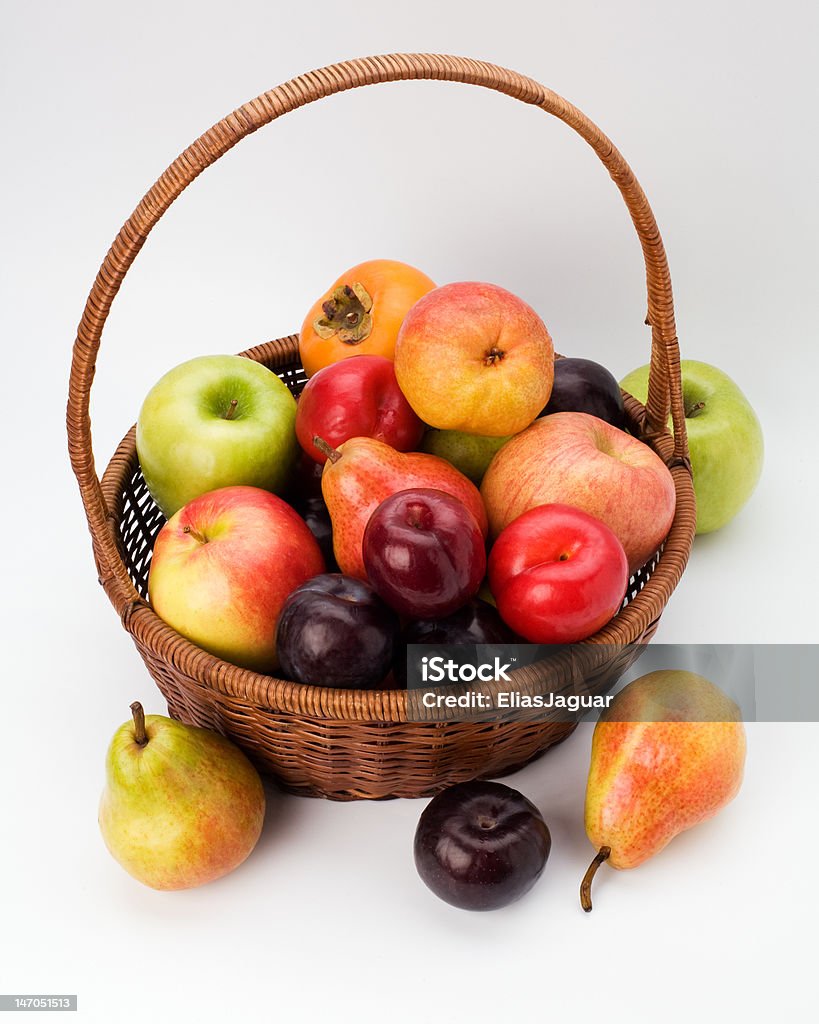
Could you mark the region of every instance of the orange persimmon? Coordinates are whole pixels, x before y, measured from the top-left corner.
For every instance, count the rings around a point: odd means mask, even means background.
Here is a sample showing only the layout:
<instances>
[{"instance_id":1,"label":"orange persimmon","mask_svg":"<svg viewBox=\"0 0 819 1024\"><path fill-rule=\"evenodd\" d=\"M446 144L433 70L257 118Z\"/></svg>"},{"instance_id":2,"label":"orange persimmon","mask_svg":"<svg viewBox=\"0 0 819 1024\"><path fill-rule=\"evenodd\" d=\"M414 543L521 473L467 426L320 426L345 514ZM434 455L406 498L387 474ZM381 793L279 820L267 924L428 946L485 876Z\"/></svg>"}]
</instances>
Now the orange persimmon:
<instances>
[{"instance_id":1,"label":"orange persimmon","mask_svg":"<svg viewBox=\"0 0 819 1024\"><path fill-rule=\"evenodd\" d=\"M301 361L308 377L330 364L354 355L379 355L393 360L398 332L409 309L424 295L436 287L432 280L414 267L394 260L372 260L357 265L341 275L329 290L316 301L306 316L301 332L299 345Z\"/></svg>"}]
</instances>

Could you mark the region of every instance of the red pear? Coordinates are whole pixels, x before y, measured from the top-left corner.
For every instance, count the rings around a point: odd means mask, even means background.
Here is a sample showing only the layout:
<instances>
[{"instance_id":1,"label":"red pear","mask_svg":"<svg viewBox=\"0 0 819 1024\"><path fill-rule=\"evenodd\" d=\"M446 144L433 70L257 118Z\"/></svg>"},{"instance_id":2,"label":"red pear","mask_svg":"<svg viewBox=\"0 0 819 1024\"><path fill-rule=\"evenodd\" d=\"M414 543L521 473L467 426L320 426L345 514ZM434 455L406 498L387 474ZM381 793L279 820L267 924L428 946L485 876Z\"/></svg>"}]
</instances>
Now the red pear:
<instances>
[{"instance_id":1,"label":"red pear","mask_svg":"<svg viewBox=\"0 0 819 1024\"><path fill-rule=\"evenodd\" d=\"M335 450L318 438L315 442L328 457L322 476L322 493L332 521L335 559L343 573L366 580L362 549L364 531L371 515L384 499L400 491L412 488L436 488L459 499L472 512L484 538L488 530L486 513L478 490L472 482L443 459L424 453L402 453L373 438L357 437L344 442Z\"/></svg>"}]
</instances>

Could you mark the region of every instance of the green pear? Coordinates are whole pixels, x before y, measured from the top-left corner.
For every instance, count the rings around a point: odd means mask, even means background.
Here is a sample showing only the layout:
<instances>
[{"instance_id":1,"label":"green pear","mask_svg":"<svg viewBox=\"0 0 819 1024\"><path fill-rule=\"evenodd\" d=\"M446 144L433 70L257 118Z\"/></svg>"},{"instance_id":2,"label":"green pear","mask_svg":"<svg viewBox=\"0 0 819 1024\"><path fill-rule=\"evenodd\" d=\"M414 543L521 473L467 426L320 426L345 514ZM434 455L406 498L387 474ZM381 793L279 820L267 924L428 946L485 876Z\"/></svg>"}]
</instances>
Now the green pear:
<instances>
[{"instance_id":1,"label":"green pear","mask_svg":"<svg viewBox=\"0 0 819 1024\"><path fill-rule=\"evenodd\" d=\"M106 783L99 809L99 825L108 850L127 872L144 884L158 890L175 890L195 887L225 875L242 863L254 848L261 833L265 809L264 789L258 773L241 751L229 741L211 730L187 725L159 715L144 716L141 704L131 704L133 719L118 728L109 747L106 764Z\"/></svg>"},{"instance_id":2,"label":"green pear","mask_svg":"<svg viewBox=\"0 0 819 1024\"><path fill-rule=\"evenodd\" d=\"M440 430L431 428L425 435L422 444L422 451L438 456L449 462L478 486L497 451L514 435L498 437L480 436L454 430Z\"/></svg>"},{"instance_id":3,"label":"green pear","mask_svg":"<svg viewBox=\"0 0 819 1024\"><path fill-rule=\"evenodd\" d=\"M695 360L683 360L681 364L684 406L697 509L696 533L703 534L715 531L732 520L749 499L756 486L762 470L764 444L760 423L746 397L730 377L715 367ZM647 398L649 366L646 365L628 374L620 383L622 388L644 404Z\"/></svg>"}]
</instances>

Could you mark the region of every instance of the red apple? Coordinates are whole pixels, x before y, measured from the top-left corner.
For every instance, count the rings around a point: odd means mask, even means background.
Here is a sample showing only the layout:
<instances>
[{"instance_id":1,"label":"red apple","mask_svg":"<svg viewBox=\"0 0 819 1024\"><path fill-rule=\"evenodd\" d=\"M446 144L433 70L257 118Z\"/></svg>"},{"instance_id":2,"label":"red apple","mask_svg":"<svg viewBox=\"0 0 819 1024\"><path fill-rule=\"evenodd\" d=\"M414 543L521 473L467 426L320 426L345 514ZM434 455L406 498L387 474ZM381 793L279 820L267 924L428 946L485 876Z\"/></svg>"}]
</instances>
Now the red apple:
<instances>
[{"instance_id":1,"label":"red apple","mask_svg":"<svg viewBox=\"0 0 819 1024\"><path fill-rule=\"evenodd\" d=\"M448 493L432 488L416 488L400 491L386 498L371 515L364 532L362 547L364 566L370 583L382 599L399 614L415 619L437 618L449 615L464 605L477 593L486 571L486 556L483 535L472 513L463 502Z\"/></svg>"},{"instance_id":2,"label":"red apple","mask_svg":"<svg viewBox=\"0 0 819 1024\"><path fill-rule=\"evenodd\" d=\"M296 433L301 447L315 462L323 464L328 457L314 445L313 440L318 435L334 448L352 437L371 437L382 441L399 451L407 452L418 448L425 426L412 409L398 386L392 361L382 356L362 355L345 359L321 369L309 380L300 396L296 418Z\"/></svg>"},{"instance_id":3,"label":"red apple","mask_svg":"<svg viewBox=\"0 0 819 1024\"><path fill-rule=\"evenodd\" d=\"M496 536L523 512L540 505L561 503L577 507L603 521L615 534L625 550L631 574L638 570L658 549L668 533L674 516L676 495L673 479L668 468L647 445L597 417L581 412L559 412L540 419L504 445L492 461L482 483L481 494L487 510L491 531Z\"/></svg>"},{"instance_id":4,"label":"red apple","mask_svg":"<svg viewBox=\"0 0 819 1024\"><path fill-rule=\"evenodd\" d=\"M560 503L533 508L516 519L501 532L491 551L488 565L490 586L502 618L515 631L532 643L574 643L593 634L609 621L621 605L628 582L628 563L622 546L612 531L598 519L576 508Z\"/></svg>"},{"instance_id":5,"label":"red apple","mask_svg":"<svg viewBox=\"0 0 819 1024\"><path fill-rule=\"evenodd\" d=\"M233 486L206 493L183 507L162 527L154 547L149 578L149 599L156 613L176 631L212 654L241 666L266 673L276 670L275 643L279 613L288 595L301 583L324 571L324 560L312 534L297 512L272 493L253 487Z\"/></svg>"}]
</instances>

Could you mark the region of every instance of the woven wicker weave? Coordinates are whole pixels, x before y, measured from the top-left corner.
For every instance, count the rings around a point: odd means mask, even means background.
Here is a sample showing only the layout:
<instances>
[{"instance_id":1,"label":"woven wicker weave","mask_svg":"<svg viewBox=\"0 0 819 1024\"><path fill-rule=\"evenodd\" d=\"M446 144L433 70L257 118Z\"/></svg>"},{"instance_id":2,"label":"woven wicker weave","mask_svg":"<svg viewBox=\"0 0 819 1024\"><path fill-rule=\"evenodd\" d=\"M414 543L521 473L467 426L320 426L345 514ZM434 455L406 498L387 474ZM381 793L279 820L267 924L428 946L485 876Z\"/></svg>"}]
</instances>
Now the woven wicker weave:
<instances>
[{"instance_id":1,"label":"woven wicker weave","mask_svg":"<svg viewBox=\"0 0 819 1024\"><path fill-rule=\"evenodd\" d=\"M156 616L145 600L150 551L163 520L141 478L132 428L119 447L100 482L95 472L89 415L90 390L103 328L120 284L153 226L182 191L207 167L247 135L293 109L326 96L363 85L411 79L437 79L484 86L552 113L580 134L596 152L620 190L641 243L646 269L648 316L652 337L650 384L646 408L627 395L626 408L633 431L654 448L672 471L677 493L676 517L661 552L633 578L624 608L603 630L578 647L585 660L584 675L595 690L602 692L616 680L639 649L650 638L686 564L694 534L695 506L688 454L670 278L662 242L648 201L623 157L601 131L571 104L531 79L487 63L443 55L401 54L354 60L313 71L265 93L227 116L186 149L156 182L118 234L101 267L87 301L74 347L67 416L70 457L87 515L99 579L165 697L171 714L185 721L218 729L238 742L260 767L294 792L340 799L427 795L457 781L480 776L497 776L521 766L572 731L572 724L542 720L498 722L420 721L408 714L408 695L402 691L338 690L298 684L250 672L218 660L182 638ZM275 369L296 393L304 382L294 335L243 353ZM516 672L518 688L534 690L555 679L555 666L542 663ZM667 429L669 413L674 423L674 436Z\"/></svg>"}]
</instances>

